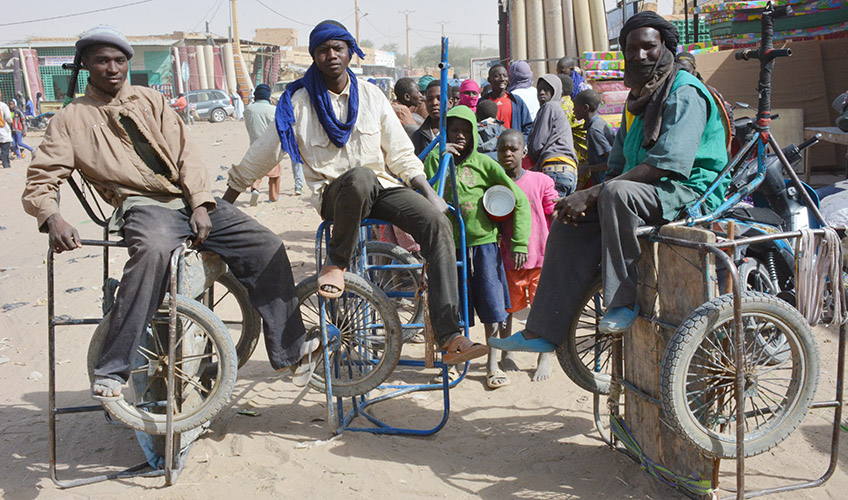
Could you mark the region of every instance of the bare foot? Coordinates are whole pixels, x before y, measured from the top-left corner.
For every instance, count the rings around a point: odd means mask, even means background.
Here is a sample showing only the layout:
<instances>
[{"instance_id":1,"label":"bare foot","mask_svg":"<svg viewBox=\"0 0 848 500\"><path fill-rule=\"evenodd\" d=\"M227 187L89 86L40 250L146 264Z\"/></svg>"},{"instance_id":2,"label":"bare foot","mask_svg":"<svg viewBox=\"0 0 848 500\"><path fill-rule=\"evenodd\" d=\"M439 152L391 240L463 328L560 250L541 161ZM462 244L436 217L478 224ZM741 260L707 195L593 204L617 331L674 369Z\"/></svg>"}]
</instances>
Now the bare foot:
<instances>
[{"instance_id":1,"label":"bare foot","mask_svg":"<svg viewBox=\"0 0 848 500\"><path fill-rule=\"evenodd\" d=\"M344 289L344 269L338 266L330 264L325 264L321 269L318 278L318 294L325 298L333 299L341 296Z\"/></svg>"},{"instance_id":2,"label":"bare foot","mask_svg":"<svg viewBox=\"0 0 848 500\"><path fill-rule=\"evenodd\" d=\"M548 352L546 353L540 353L538 359L536 371L532 377L532 381L537 382L546 380L550 378L552 371L554 353Z\"/></svg>"},{"instance_id":3,"label":"bare foot","mask_svg":"<svg viewBox=\"0 0 848 500\"><path fill-rule=\"evenodd\" d=\"M95 377L93 384L92 382L91 393L93 398L101 401L119 399L121 396L121 386L123 385L120 381L106 377Z\"/></svg>"},{"instance_id":4,"label":"bare foot","mask_svg":"<svg viewBox=\"0 0 848 500\"><path fill-rule=\"evenodd\" d=\"M500 365L504 371L509 372L519 371L519 368L516 363L514 353L510 352L503 352L501 359Z\"/></svg>"}]
</instances>

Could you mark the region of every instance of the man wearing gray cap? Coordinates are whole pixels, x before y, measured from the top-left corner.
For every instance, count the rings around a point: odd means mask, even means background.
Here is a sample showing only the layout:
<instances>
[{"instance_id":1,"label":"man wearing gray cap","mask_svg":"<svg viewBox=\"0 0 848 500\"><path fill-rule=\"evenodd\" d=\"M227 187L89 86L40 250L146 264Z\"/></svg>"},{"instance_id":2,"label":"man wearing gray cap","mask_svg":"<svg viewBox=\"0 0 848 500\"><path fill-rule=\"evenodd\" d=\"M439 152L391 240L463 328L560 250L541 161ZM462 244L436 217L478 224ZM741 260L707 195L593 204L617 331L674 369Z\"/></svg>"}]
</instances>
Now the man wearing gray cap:
<instances>
[{"instance_id":1,"label":"man wearing gray cap","mask_svg":"<svg viewBox=\"0 0 848 500\"><path fill-rule=\"evenodd\" d=\"M229 204L212 198L207 171L182 121L158 91L126 83L132 48L123 35L113 28L101 25L85 33L76 44L76 63L91 73L84 96L76 99L54 116L28 172L22 203L26 212L37 218L39 230L49 233L49 243L56 254L81 247L79 233L60 216L57 195L60 183L76 169L116 209L111 221L114 228L121 229L130 254L110 316L110 326L96 370L91 394L97 399L120 398L121 385L126 382L141 337L166 293L170 253L187 239L192 239L195 246L219 254L247 290L264 323L266 346L272 366L278 370L297 365L304 356L318 347L316 342L305 343L305 334L294 290L294 283L284 244L275 234Z\"/></svg>"}]
</instances>

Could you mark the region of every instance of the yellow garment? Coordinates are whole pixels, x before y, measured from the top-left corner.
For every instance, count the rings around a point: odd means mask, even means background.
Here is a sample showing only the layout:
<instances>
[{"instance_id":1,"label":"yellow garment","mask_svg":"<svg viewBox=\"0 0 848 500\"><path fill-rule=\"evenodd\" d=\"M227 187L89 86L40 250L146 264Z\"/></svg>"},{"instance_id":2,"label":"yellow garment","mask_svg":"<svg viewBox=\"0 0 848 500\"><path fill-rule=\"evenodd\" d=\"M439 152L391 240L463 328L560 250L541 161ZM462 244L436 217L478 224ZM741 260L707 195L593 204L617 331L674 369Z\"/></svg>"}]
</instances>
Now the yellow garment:
<instances>
[{"instance_id":1,"label":"yellow garment","mask_svg":"<svg viewBox=\"0 0 848 500\"><path fill-rule=\"evenodd\" d=\"M561 98L561 106L567 117L571 126L574 149L579 163L587 162L587 143L586 132L583 126L585 121L576 119L574 115L574 106L572 98L568 95Z\"/></svg>"},{"instance_id":2,"label":"yellow garment","mask_svg":"<svg viewBox=\"0 0 848 500\"><path fill-rule=\"evenodd\" d=\"M188 132L179 116L168 104L162 94L152 89L125 84L114 98L89 85L83 97L76 99L52 118L44 138L28 169L26 185L22 198L23 207L28 214L36 217L40 228L51 215L59 212L57 194L60 183L78 169L106 201L117 209L128 196L143 196L166 202L184 197L192 209L204 204L216 205L209 186L207 169L194 145L188 138ZM141 159L120 120L122 116L133 121L167 169L167 175L157 174Z\"/></svg>"}]
</instances>

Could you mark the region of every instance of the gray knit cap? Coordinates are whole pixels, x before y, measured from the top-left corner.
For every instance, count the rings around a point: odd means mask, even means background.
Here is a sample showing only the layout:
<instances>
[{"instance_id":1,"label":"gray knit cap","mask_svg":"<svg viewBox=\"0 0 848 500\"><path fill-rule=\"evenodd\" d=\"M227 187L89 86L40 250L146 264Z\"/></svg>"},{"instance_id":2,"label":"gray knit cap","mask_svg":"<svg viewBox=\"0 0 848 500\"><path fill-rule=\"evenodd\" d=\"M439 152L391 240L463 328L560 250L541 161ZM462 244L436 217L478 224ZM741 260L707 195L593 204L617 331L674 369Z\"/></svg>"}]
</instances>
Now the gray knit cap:
<instances>
[{"instance_id":1,"label":"gray knit cap","mask_svg":"<svg viewBox=\"0 0 848 500\"><path fill-rule=\"evenodd\" d=\"M93 45L101 44L105 44L113 46L125 53L129 60L133 57L134 51L124 35L116 29L107 25L100 25L86 31L75 44L76 53L79 58L85 49Z\"/></svg>"}]
</instances>

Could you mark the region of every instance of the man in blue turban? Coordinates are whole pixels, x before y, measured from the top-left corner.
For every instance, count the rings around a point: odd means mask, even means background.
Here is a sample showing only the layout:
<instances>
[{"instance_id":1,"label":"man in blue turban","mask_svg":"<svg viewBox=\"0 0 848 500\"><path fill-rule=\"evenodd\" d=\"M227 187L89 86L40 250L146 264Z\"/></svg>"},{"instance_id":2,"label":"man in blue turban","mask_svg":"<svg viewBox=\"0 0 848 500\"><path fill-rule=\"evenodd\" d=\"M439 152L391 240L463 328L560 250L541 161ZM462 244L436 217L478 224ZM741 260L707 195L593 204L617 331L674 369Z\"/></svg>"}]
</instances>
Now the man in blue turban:
<instances>
[{"instance_id":1,"label":"man in blue turban","mask_svg":"<svg viewBox=\"0 0 848 500\"><path fill-rule=\"evenodd\" d=\"M357 243L361 221L369 217L385 220L411 234L421 246L423 255L428 262L430 320L437 340L446 353L442 359L449 364L457 364L487 354L486 346L473 343L460 333L455 255L451 225L445 214L447 206L429 185L421 162L415 155L409 138L380 89L369 83L359 81L348 68L353 53L364 57L353 36L337 21L323 21L310 34L309 50L314 62L302 78L290 84L278 103L275 128L270 127L231 170L225 200L234 201L238 195L277 164L284 153L291 155L293 161L303 160L305 177L313 193L313 203L323 218L334 223L327 259L319 275L319 293L328 298L338 297L343 293L345 271Z\"/></svg>"}]
</instances>

